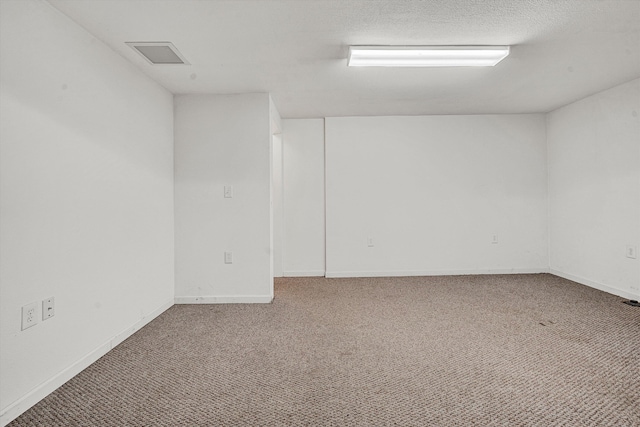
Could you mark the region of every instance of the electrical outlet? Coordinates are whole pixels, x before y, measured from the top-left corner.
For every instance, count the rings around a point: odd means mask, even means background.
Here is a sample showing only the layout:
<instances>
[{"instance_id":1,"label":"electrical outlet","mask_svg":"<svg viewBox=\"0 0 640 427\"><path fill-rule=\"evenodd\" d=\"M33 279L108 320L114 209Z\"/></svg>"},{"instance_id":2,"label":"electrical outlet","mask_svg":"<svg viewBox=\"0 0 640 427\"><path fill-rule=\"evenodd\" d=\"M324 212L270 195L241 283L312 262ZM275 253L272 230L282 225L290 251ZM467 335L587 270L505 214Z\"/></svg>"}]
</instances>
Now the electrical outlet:
<instances>
[{"instance_id":1,"label":"electrical outlet","mask_svg":"<svg viewBox=\"0 0 640 427\"><path fill-rule=\"evenodd\" d=\"M374 247L374 241L372 237L368 237L367 240L367 246L370 247Z\"/></svg>"},{"instance_id":2,"label":"electrical outlet","mask_svg":"<svg viewBox=\"0 0 640 427\"><path fill-rule=\"evenodd\" d=\"M22 307L22 325L21 330L24 330L33 326L38 323L37 310L38 305L37 302L34 302L29 304Z\"/></svg>"},{"instance_id":3,"label":"electrical outlet","mask_svg":"<svg viewBox=\"0 0 640 427\"><path fill-rule=\"evenodd\" d=\"M493 234L492 236L492 240L491 243L494 244L498 244L498 236L497 234Z\"/></svg>"},{"instance_id":4,"label":"electrical outlet","mask_svg":"<svg viewBox=\"0 0 640 427\"><path fill-rule=\"evenodd\" d=\"M626 256L627 258L636 259L637 257L637 247L632 245L627 245L626 250Z\"/></svg>"},{"instance_id":5,"label":"electrical outlet","mask_svg":"<svg viewBox=\"0 0 640 427\"><path fill-rule=\"evenodd\" d=\"M224 186L224 198L233 198L233 186L229 185L225 185L227 186Z\"/></svg>"},{"instance_id":6,"label":"electrical outlet","mask_svg":"<svg viewBox=\"0 0 640 427\"><path fill-rule=\"evenodd\" d=\"M42 319L43 321L48 319L54 316L55 312L54 297L50 297L42 301Z\"/></svg>"},{"instance_id":7,"label":"electrical outlet","mask_svg":"<svg viewBox=\"0 0 640 427\"><path fill-rule=\"evenodd\" d=\"M233 262L233 253L231 252L225 252L224 254L224 258L225 264L232 264Z\"/></svg>"}]
</instances>

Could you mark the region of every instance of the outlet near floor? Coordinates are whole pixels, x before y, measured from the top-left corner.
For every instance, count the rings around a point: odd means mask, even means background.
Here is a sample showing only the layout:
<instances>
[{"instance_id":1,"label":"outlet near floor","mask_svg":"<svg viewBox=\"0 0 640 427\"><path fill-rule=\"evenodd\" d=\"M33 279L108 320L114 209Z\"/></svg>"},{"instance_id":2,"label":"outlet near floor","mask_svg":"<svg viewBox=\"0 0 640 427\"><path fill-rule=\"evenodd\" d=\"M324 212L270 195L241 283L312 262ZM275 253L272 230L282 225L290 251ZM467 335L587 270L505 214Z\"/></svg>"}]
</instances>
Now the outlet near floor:
<instances>
[{"instance_id":1,"label":"outlet near floor","mask_svg":"<svg viewBox=\"0 0 640 427\"><path fill-rule=\"evenodd\" d=\"M24 330L33 326L38 323L37 311L38 305L37 301L29 304L22 307L22 323L21 330Z\"/></svg>"}]
</instances>

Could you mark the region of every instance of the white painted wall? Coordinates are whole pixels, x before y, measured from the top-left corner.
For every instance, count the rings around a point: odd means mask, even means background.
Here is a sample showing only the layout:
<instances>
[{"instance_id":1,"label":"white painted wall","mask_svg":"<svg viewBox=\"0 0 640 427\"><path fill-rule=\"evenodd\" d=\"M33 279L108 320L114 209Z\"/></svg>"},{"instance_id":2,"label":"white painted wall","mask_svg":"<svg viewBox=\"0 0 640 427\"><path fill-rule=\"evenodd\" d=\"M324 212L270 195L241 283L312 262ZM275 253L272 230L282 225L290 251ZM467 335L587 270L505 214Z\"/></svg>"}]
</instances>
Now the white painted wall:
<instances>
[{"instance_id":1,"label":"white painted wall","mask_svg":"<svg viewBox=\"0 0 640 427\"><path fill-rule=\"evenodd\" d=\"M0 207L0 424L5 424L109 350L113 346L173 303L173 114L171 94L142 74L139 70L44 1L0 2L0 117ZM55 296L56 312L54 317L21 332L21 306Z\"/></svg>"},{"instance_id":2,"label":"white painted wall","mask_svg":"<svg viewBox=\"0 0 640 427\"><path fill-rule=\"evenodd\" d=\"M282 142L282 134L272 135L272 175L273 219L273 273L274 277L283 277L283 249L284 227L283 183Z\"/></svg>"},{"instance_id":3,"label":"white painted wall","mask_svg":"<svg viewBox=\"0 0 640 427\"><path fill-rule=\"evenodd\" d=\"M545 121L543 115L479 115L473 116L359 117L326 119L326 212L327 276L366 276L530 272L546 271L548 267L546 214L547 204ZM495 233L500 243L491 244ZM373 247L368 246L368 237L373 239Z\"/></svg>"},{"instance_id":4,"label":"white painted wall","mask_svg":"<svg viewBox=\"0 0 640 427\"><path fill-rule=\"evenodd\" d=\"M285 119L283 124L284 200L284 275L289 277L302 276L325 276L325 217L324 194L324 119Z\"/></svg>"},{"instance_id":5,"label":"white painted wall","mask_svg":"<svg viewBox=\"0 0 640 427\"><path fill-rule=\"evenodd\" d=\"M640 78L630 82L596 94L547 114L549 168L550 268L555 274L626 297L636 299L640 296L640 260L626 257L627 244L638 248L640 241Z\"/></svg>"},{"instance_id":6,"label":"white painted wall","mask_svg":"<svg viewBox=\"0 0 640 427\"><path fill-rule=\"evenodd\" d=\"M271 139L269 94L244 94L240 95L180 95L174 97L175 125L175 192L176 302L270 302L273 296L271 241ZM233 185L233 198L224 198L224 185ZM233 264L224 264L224 251L233 251Z\"/></svg>"},{"instance_id":7,"label":"white painted wall","mask_svg":"<svg viewBox=\"0 0 640 427\"><path fill-rule=\"evenodd\" d=\"M282 277L282 235L283 231L282 214L283 207L282 194L282 151L281 136L282 126L281 117L270 95L269 96L269 107L270 129L270 181L270 244L271 268L270 277Z\"/></svg>"}]
</instances>

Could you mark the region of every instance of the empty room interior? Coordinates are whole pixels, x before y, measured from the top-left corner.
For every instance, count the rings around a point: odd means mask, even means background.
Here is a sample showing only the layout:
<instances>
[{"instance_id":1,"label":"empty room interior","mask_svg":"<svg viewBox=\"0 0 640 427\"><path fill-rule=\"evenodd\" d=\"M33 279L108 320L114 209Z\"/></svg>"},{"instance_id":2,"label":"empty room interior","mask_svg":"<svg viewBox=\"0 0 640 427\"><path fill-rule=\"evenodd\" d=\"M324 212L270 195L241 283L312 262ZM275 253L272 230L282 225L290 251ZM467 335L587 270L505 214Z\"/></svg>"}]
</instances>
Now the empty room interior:
<instances>
[{"instance_id":1,"label":"empty room interior","mask_svg":"<svg viewBox=\"0 0 640 427\"><path fill-rule=\"evenodd\" d=\"M0 0L0 426L640 426L640 0Z\"/></svg>"}]
</instances>

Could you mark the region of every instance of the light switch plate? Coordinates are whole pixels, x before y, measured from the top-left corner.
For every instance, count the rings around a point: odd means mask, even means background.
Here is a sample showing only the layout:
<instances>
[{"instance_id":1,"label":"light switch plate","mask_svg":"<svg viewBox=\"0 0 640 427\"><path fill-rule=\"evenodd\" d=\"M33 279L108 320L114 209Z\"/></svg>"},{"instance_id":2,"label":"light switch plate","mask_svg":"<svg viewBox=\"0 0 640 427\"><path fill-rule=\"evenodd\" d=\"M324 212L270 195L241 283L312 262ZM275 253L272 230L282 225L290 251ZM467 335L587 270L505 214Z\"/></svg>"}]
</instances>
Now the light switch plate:
<instances>
[{"instance_id":1,"label":"light switch plate","mask_svg":"<svg viewBox=\"0 0 640 427\"><path fill-rule=\"evenodd\" d=\"M55 314L55 302L54 297L50 297L42 301L42 319L43 321L48 319L54 316Z\"/></svg>"}]
</instances>

